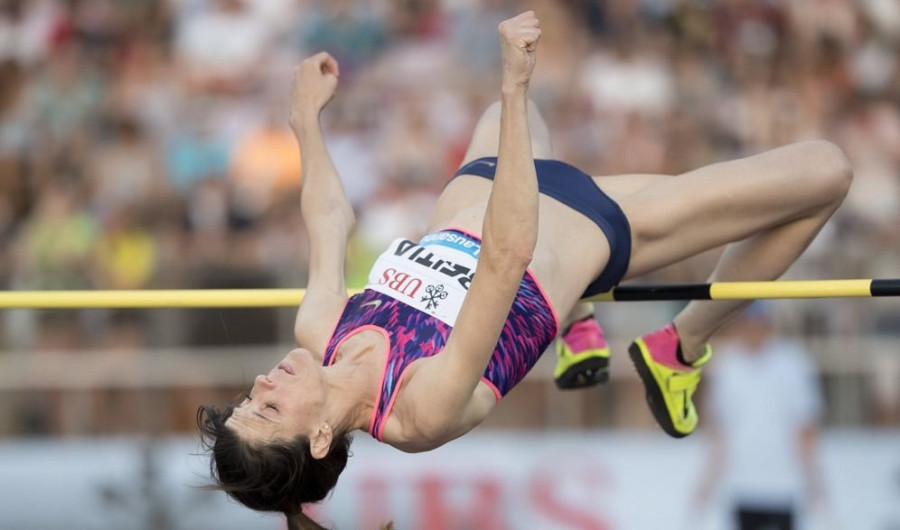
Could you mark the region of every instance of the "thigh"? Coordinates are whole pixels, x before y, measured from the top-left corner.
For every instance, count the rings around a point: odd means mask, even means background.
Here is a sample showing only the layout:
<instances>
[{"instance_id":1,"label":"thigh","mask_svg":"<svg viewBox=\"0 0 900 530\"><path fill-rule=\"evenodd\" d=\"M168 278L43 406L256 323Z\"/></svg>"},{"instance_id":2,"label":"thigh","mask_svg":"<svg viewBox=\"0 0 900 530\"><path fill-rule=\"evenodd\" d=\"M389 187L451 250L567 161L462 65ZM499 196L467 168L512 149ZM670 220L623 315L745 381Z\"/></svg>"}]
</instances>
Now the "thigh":
<instances>
[{"instance_id":1,"label":"thigh","mask_svg":"<svg viewBox=\"0 0 900 530\"><path fill-rule=\"evenodd\" d=\"M842 153L837 154L823 142L806 142L777 149L746 158L707 166L670 179L642 176L644 187L616 199L629 221L632 233L632 253L626 279L635 277L728 243L741 240L762 231L811 214L833 201L838 194L845 192L850 179L839 176L848 167Z\"/></svg>"},{"instance_id":2,"label":"thigh","mask_svg":"<svg viewBox=\"0 0 900 530\"><path fill-rule=\"evenodd\" d=\"M482 157L497 157L499 148L500 122L501 106L500 102L495 102L484 111L477 124L461 165ZM538 109L533 103L529 102L528 118L532 145L532 157L540 159L553 159L553 153L548 129Z\"/></svg>"},{"instance_id":3,"label":"thigh","mask_svg":"<svg viewBox=\"0 0 900 530\"><path fill-rule=\"evenodd\" d=\"M596 185L616 202L620 203L628 197L660 183L662 181L674 178L674 175L656 174L623 174L625 175L605 176L594 176L592 177Z\"/></svg>"}]
</instances>

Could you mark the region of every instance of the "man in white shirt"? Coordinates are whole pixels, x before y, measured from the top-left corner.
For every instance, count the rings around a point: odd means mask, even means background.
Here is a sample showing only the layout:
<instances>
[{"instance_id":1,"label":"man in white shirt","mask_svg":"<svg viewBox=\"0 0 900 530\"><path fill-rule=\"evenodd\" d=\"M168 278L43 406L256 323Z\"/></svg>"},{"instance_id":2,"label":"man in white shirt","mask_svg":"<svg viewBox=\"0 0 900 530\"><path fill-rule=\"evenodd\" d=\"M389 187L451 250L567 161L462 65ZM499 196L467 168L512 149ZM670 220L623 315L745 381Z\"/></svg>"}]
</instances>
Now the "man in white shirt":
<instances>
[{"instance_id":1,"label":"man in white shirt","mask_svg":"<svg viewBox=\"0 0 900 530\"><path fill-rule=\"evenodd\" d=\"M252 2L245 0L216 0L205 10L186 13L178 25L175 41L175 50L178 63L189 86L202 91L227 94L242 93L250 89L259 78L260 67L271 54L270 32L263 18L256 15L252 8Z\"/></svg>"},{"instance_id":2,"label":"man in white shirt","mask_svg":"<svg viewBox=\"0 0 900 530\"><path fill-rule=\"evenodd\" d=\"M721 348L711 372L706 414L710 421L707 425L710 444L708 464L697 493L698 504L705 505L715 489L721 488L734 508L735 528L742 530L789 530L796 528L798 511L805 503L811 506L823 502L823 492L817 466L817 443L821 401L814 366L806 352L798 345L774 336L769 308L757 301L734 326L730 341Z\"/></svg>"}]
</instances>

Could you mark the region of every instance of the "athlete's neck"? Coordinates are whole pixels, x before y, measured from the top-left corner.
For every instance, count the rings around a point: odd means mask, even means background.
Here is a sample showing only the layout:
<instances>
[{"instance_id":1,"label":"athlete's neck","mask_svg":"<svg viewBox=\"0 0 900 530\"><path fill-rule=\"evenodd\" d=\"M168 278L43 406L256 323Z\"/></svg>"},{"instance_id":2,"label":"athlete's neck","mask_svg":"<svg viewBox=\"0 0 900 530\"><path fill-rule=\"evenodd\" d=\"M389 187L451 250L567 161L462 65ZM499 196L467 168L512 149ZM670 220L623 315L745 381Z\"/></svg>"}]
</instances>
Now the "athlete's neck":
<instances>
[{"instance_id":1,"label":"athlete's neck","mask_svg":"<svg viewBox=\"0 0 900 530\"><path fill-rule=\"evenodd\" d=\"M344 342L336 353L335 362L325 369L329 393L329 408L332 412L333 429L343 432L359 429L364 430L368 429L380 388L381 378L385 360L383 337L377 332L368 333L362 332Z\"/></svg>"}]
</instances>

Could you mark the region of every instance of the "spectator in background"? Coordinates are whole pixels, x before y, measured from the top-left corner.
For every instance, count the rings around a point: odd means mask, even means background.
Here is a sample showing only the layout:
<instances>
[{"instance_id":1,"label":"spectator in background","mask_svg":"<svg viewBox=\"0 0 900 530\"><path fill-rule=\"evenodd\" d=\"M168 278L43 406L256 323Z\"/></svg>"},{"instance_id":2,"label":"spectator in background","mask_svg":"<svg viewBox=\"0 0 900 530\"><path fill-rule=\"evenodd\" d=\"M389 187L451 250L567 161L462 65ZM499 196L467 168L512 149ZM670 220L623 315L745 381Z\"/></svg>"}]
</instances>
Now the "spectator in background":
<instances>
[{"instance_id":1,"label":"spectator in background","mask_svg":"<svg viewBox=\"0 0 900 530\"><path fill-rule=\"evenodd\" d=\"M378 140L379 135L374 123L378 102L368 95L378 95L361 90L350 91L344 101L335 102L335 112L325 118L326 139L331 149L332 155L336 166L343 176L348 198L354 208L359 208L372 200L373 192L379 187L382 174L377 170Z\"/></svg>"},{"instance_id":2,"label":"spectator in background","mask_svg":"<svg viewBox=\"0 0 900 530\"><path fill-rule=\"evenodd\" d=\"M275 199L293 191L299 192L301 163L300 155L296 147L296 140L284 122L283 117L273 109L265 122L239 140L232 154L231 169L230 175L234 189L237 213L246 219L255 219L262 215Z\"/></svg>"},{"instance_id":3,"label":"spectator in background","mask_svg":"<svg viewBox=\"0 0 900 530\"><path fill-rule=\"evenodd\" d=\"M9 60L0 62L0 176L0 246L9 242L15 225L25 210L26 183L28 175L28 151L31 146L31 135L29 131L30 119L25 100L25 92L26 72L18 63ZM0 261L6 260L6 253L1 252Z\"/></svg>"},{"instance_id":4,"label":"spectator in background","mask_svg":"<svg viewBox=\"0 0 900 530\"><path fill-rule=\"evenodd\" d=\"M44 0L5 0L0 7L0 61L9 59L17 62L24 66L30 66L44 59L50 50L52 33L60 15L55 2Z\"/></svg>"},{"instance_id":5,"label":"spectator in background","mask_svg":"<svg viewBox=\"0 0 900 530\"><path fill-rule=\"evenodd\" d=\"M248 5L249 0L215 0L211 9L186 18L177 33L175 45L184 80L188 87L204 92L227 94L238 94L253 88L257 69L262 66L269 43L269 37L265 20L255 15Z\"/></svg>"},{"instance_id":6,"label":"spectator in background","mask_svg":"<svg viewBox=\"0 0 900 530\"><path fill-rule=\"evenodd\" d=\"M579 83L590 97L596 109L620 121L626 119L629 114L638 113L654 116L663 115L671 108L674 94L673 77L666 57L659 51L648 46L641 35L631 35L605 47L597 41L595 48L583 62Z\"/></svg>"},{"instance_id":7,"label":"spectator in background","mask_svg":"<svg viewBox=\"0 0 900 530\"><path fill-rule=\"evenodd\" d=\"M187 195L206 179L218 179L227 174L230 159L229 154L229 146L212 124L212 118L203 102L195 102L192 106L185 105L186 117L184 124L168 141L166 156L167 173L172 185L179 194Z\"/></svg>"},{"instance_id":8,"label":"spectator in background","mask_svg":"<svg viewBox=\"0 0 900 530\"><path fill-rule=\"evenodd\" d=\"M391 33L394 38L418 41L434 40L444 35L446 28L446 23L442 0L402 0L388 3L389 11L386 18L390 26Z\"/></svg>"},{"instance_id":9,"label":"spectator in background","mask_svg":"<svg viewBox=\"0 0 900 530\"><path fill-rule=\"evenodd\" d=\"M300 22L299 40L302 47L307 50L328 50L341 62L345 75L351 76L377 54L386 45L387 29L381 17L368 3L357 0L317 0L304 14Z\"/></svg>"},{"instance_id":10,"label":"spectator in background","mask_svg":"<svg viewBox=\"0 0 900 530\"><path fill-rule=\"evenodd\" d=\"M445 148L432 123L427 106L431 99L417 93L407 93L404 98L393 105L392 112L386 113L389 117L381 132L378 148L378 164L382 174L402 185L413 186L435 182L435 175L442 175L445 168Z\"/></svg>"},{"instance_id":11,"label":"spectator in background","mask_svg":"<svg viewBox=\"0 0 900 530\"><path fill-rule=\"evenodd\" d=\"M40 290L83 289L91 287L89 267L92 249L97 235L96 222L79 201L78 192L72 185L58 181L51 181L43 186L37 206L18 234L15 269L15 283L21 287Z\"/></svg>"},{"instance_id":12,"label":"spectator in background","mask_svg":"<svg viewBox=\"0 0 900 530\"><path fill-rule=\"evenodd\" d=\"M661 49L654 45L649 37L638 32L632 32L620 35L614 43L604 44L597 41L584 62L577 79L578 85L589 101L597 117L599 133L605 138L599 149L602 153L600 172L605 174L662 173L667 170L662 164L666 157L665 128L662 123L672 110L675 92L674 76L668 60Z\"/></svg>"},{"instance_id":13,"label":"spectator in background","mask_svg":"<svg viewBox=\"0 0 900 530\"><path fill-rule=\"evenodd\" d=\"M97 241L94 252L94 276L96 287L103 289L143 289L149 287L155 270L156 258L156 244L151 234L139 221L138 212L125 206L109 213L106 217L102 232Z\"/></svg>"},{"instance_id":14,"label":"spectator in background","mask_svg":"<svg viewBox=\"0 0 900 530\"><path fill-rule=\"evenodd\" d=\"M94 213L103 218L111 211L134 206L142 202L157 199L165 193L167 183L160 154L148 140L139 122L131 116L124 115L110 117L110 139L100 143L89 155L87 174L85 178L90 190L90 200Z\"/></svg>"},{"instance_id":15,"label":"spectator in background","mask_svg":"<svg viewBox=\"0 0 900 530\"><path fill-rule=\"evenodd\" d=\"M72 28L84 49L93 54L99 55L98 59L102 61L112 61L114 57L112 52L118 50L126 35L122 24L124 11L117 6L117 2L110 0L83 0L76 2L70 2Z\"/></svg>"},{"instance_id":16,"label":"spectator in background","mask_svg":"<svg viewBox=\"0 0 900 530\"><path fill-rule=\"evenodd\" d=\"M109 95L105 102L106 112L115 115L127 115L135 119L149 141L158 146L163 146L179 129L184 127L184 116L178 116L179 105L185 97L178 82L177 71L165 43L142 36L132 41L122 56L110 81Z\"/></svg>"},{"instance_id":17,"label":"spectator in background","mask_svg":"<svg viewBox=\"0 0 900 530\"><path fill-rule=\"evenodd\" d=\"M450 27L450 42L458 59L465 62L468 68L479 76L488 76L492 79L496 75L495 66L500 59L499 51L495 45L496 39L496 20L502 19L505 12L504 0L481 0L476 2L474 6L460 6L449 13L453 22Z\"/></svg>"},{"instance_id":18,"label":"spectator in background","mask_svg":"<svg viewBox=\"0 0 900 530\"><path fill-rule=\"evenodd\" d=\"M18 289L43 290L88 289L92 287L92 250L98 234L96 221L85 208L79 195L82 191L69 182L56 178L43 183L37 203L17 232L12 244L13 252L11 286ZM38 313L33 311L4 313L6 329L10 332L9 341L22 347L34 348L38 351L69 350L82 345L84 336L82 328L84 313L77 314L73 311L46 311Z\"/></svg>"},{"instance_id":19,"label":"spectator in background","mask_svg":"<svg viewBox=\"0 0 900 530\"><path fill-rule=\"evenodd\" d=\"M94 121L104 97L106 86L104 78L94 65L88 61L82 49L73 41L66 41L51 55L47 67L34 81L30 87L31 91L29 102L38 121L35 132L41 137L43 151L42 156L54 154L56 146L63 147L75 144L83 144L93 130Z\"/></svg>"},{"instance_id":20,"label":"spectator in background","mask_svg":"<svg viewBox=\"0 0 900 530\"><path fill-rule=\"evenodd\" d=\"M296 18L300 10L298 7L301 3L296 0L255 0L249 2L249 6L253 11L255 16L259 17L263 20L281 36L290 32L296 25Z\"/></svg>"},{"instance_id":21,"label":"spectator in background","mask_svg":"<svg viewBox=\"0 0 900 530\"><path fill-rule=\"evenodd\" d=\"M774 337L770 307L761 302L755 302L733 326L729 342L719 348L717 363L711 365L706 413L709 444L707 465L696 493L697 506L704 509L715 491L723 492L733 510L734 527L743 530L789 530L796 528L803 506L822 507L826 497L818 467L818 438L821 401L814 368L807 353L797 346Z\"/></svg>"}]
</instances>

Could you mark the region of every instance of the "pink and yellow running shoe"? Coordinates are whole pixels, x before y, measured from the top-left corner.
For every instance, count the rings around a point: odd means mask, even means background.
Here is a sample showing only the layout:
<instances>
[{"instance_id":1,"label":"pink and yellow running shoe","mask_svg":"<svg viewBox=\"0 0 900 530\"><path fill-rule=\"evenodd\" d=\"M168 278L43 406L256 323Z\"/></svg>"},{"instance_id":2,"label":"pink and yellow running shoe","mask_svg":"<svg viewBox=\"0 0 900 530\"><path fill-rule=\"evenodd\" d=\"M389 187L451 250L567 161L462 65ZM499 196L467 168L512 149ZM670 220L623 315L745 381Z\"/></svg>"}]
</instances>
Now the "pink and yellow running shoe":
<instances>
[{"instance_id":1,"label":"pink and yellow running shoe","mask_svg":"<svg viewBox=\"0 0 900 530\"><path fill-rule=\"evenodd\" d=\"M645 387L647 401L655 419L667 434L676 438L682 438L692 433L696 428L698 417L692 398L701 378L701 367L710 360L712 352L708 343L703 355L688 368L678 360L677 354L679 339L674 324L670 324L661 329L637 339L629 346L629 354Z\"/></svg>"},{"instance_id":2,"label":"pink and yellow running shoe","mask_svg":"<svg viewBox=\"0 0 900 530\"><path fill-rule=\"evenodd\" d=\"M591 387L607 381L609 377L609 364L610 352L604 336L603 330L592 317L573 323L565 334L556 340L557 362L554 374L554 380L558 388L567 390Z\"/></svg>"}]
</instances>

